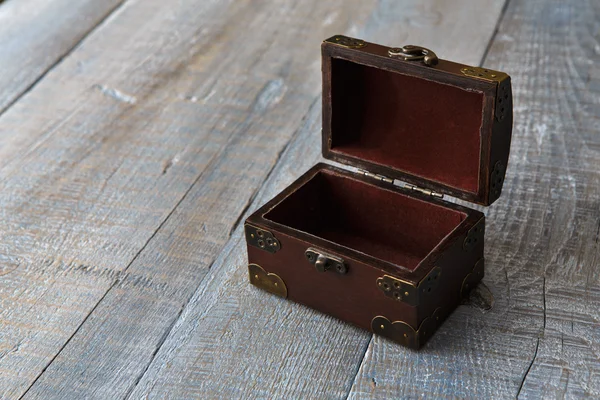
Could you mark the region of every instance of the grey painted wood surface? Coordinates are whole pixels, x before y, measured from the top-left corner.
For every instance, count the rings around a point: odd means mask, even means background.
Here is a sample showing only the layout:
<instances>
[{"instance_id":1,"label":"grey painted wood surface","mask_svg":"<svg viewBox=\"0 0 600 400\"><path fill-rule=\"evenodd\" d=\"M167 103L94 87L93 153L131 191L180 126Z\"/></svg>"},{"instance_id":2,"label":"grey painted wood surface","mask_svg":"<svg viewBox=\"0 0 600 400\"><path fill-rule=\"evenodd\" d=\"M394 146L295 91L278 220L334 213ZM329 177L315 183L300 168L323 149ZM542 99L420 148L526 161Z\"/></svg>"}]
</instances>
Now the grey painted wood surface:
<instances>
[{"instance_id":1,"label":"grey painted wood surface","mask_svg":"<svg viewBox=\"0 0 600 400\"><path fill-rule=\"evenodd\" d=\"M600 54L598 50L600 3L551 0L519 1L511 0L484 65L509 72L513 79L515 114L513 141L504 196L487 211L486 244L486 275L484 281L496 298L494 308L484 313L463 306L444 324L422 353L415 355L376 336L370 344L352 390L351 398L416 397L424 393L426 397L527 398L600 398L600 127L597 122L600 115Z\"/></svg>"},{"instance_id":2,"label":"grey painted wood surface","mask_svg":"<svg viewBox=\"0 0 600 400\"><path fill-rule=\"evenodd\" d=\"M106 18L121 4L124 0L82 1L58 0L13 0L2 3L0 10L0 114L28 90L50 69L69 53L76 44Z\"/></svg>"},{"instance_id":3,"label":"grey painted wood surface","mask_svg":"<svg viewBox=\"0 0 600 400\"><path fill-rule=\"evenodd\" d=\"M219 1L182 3L177 11L165 2L126 4L114 22L84 43L83 49L93 53L95 47L102 46L107 35L126 26L141 32L130 42L139 47L141 38L150 46L168 36L174 18L181 23L173 35L171 45L159 59L171 64L154 66L136 79L150 81L162 74L165 80L145 96L117 85L103 84L139 100L124 105L130 113L121 117L122 128L114 127L106 135L133 154L97 150L98 163L94 168L125 184L151 185L146 192L133 191L127 199L143 218L154 209L170 208L146 223L154 230L139 233L145 242L133 241L130 233L124 232L117 239L138 247L138 253L116 262L112 253L99 261L115 265L98 284L98 294L88 303L93 312L63 338L65 347L28 392L26 397L77 397L88 394L101 398L123 397L136 384L181 310L228 239L239 217L273 165L279 152L299 125L310 104L319 92L319 47L321 39L367 17L372 4L356 2L353 17L333 4L321 2L295 8L291 3L278 5ZM113 168L124 162L134 166L138 162L136 146L153 142L153 148L141 155L148 164L146 173ZM146 49L133 61L125 52L122 62L137 71L139 62L153 56L152 49ZM182 200L194 206L194 215L180 213L176 207ZM154 16L148 23L138 26L140 10ZM160 114L152 120L154 134L149 136L147 116L154 112ZM315 46L303 46L290 53L299 37ZM129 43L124 36L107 43L120 47ZM315 24L315 17L324 15L330 17L323 23ZM85 269L96 270L95 264L79 261ZM254 46L248 47L242 39L251 35ZM156 204L148 204L148 196L157 197ZM129 71L119 79L129 79ZM188 191L194 182L195 191Z\"/></svg>"},{"instance_id":4,"label":"grey painted wood surface","mask_svg":"<svg viewBox=\"0 0 600 400\"><path fill-rule=\"evenodd\" d=\"M130 0L0 117L0 257L0 398L61 398L366 398L413 397L515 397L569 397L598 395L599 348L598 229L600 221L598 114L598 7L594 2L511 1L484 65L512 73L516 108L515 138L504 196L488 213L487 276L484 281L495 296L494 308L485 314L477 307L460 307L421 353L411 352L304 307L269 296L247 284L245 254L239 221L319 159L320 102L319 41L338 31L391 45L412 42L431 47L441 56L477 65L486 51L504 3L459 1L345 2L343 9L331 2L166 2Z\"/></svg>"},{"instance_id":5,"label":"grey painted wood surface","mask_svg":"<svg viewBox=\"0 0 600 400\"><path fill-rule=\"evenodd\" d=\"M345 398L350 390L358 367L370 340L369 334L314 311L266 294L247 285L247 277L245 247L240 226L188 304L182 315L130 398ZM320 99L316 98L315 103L304 125L281 158L248 212L262 204L319 160L320 126ZM465 43L468 49L455 46L447 56L478 64L486 48L487 38L478 42ZM433 40L431 26L424 25L421 30L411 29L422 41ZM382 10L374 14L372 26L383 15L390 19L397 19L390 15L391 10ZM376 40L384 41L395 33L370 31ZM466 26L477 10L473 10L473 15L462 13ZM451 43L466 32L455 32L456 37L445 37ZM193 215L197 214L195 204L185 211ZM492 34L494 24L489 24L488 36ZM497 4L498 17L502 4ZM447 20L453 27L457 21ZM397 30L407 29L398 25Z\"/></svg>"},{"instance_id":6,"label":"grey painted wood surface","mask_svg":"<svg viewBox=\"0 0 600 400\"><path fill-rule=\"evenodd\" d=\"M235 13L231 8L219 23L225 26L239 26L238 31L231 32L222 48L244 46L246 42L239 42L239 36L249 35L246 24L262 24L265 20L280 21L286 28L274 24L271 29L254 32L253 43L267 43L266 47L253 51L213 51L215 60L207 65L190 66L189 69L207 69L202 78L214 73L213 86L187 94L188 103L201 103L193 109L207 114L216 112L215 119L225 126L229 118L232 128L211 132L224 147L215 147L212 161L197 177L194 186L126 270L123 277L119 276L72 337L27 393L26 397L76 397L88 394L98 397L116 397L129 393L138 381L187 301L220 251L268 172L272 169L278 154L296 129L309 104L319 98L320 84L318 45L323 38L340 31L352 31L356 25L365 26L384 38L395 32L406 34L406 27L397 30L381 29L391 23L390 4L384 3L373 11L373 5L362 2L347 13L333 4L301 7L285 18L279 17L291 11L280 7L256 10L250 13L244 8ZM491 23L486 36L460 47L466 55L475 52L467 61L477 63L493 30ZM314 46L305 46L293 52L285 50L297 41L298 35L308 35L294 31L305 29L307 23L313 24L311 34L305 37L306 42L314 41ZM249 76L263 81L260 85L245 87L243 91L228 90L233 75L238 85ZM439 16L440 11L431 11L407 2L403 12L409 17L418 14ZM145 286L122 284L131 276L144 280ZM421 28L412 28L411 32L425 32L432 24L420 22ZM248 100L235 109L221 104L240 103L240 93ZM233 54L238 55L228 68L214 68L230 60ZM272 42L273 33L282 29L286 32ZM313 19L326 16L318 30ZM126 18L129 2L118 17ZM175 167L168 160L164 165L170 172ZM205 142L199 141L187 147L201 147ZM450 18L442 24L454 29ZM222 139L224 134L234 134L227 142ZM313 154L318 154L319 148L313 144ZM206 126L196 122L199 132ZM250 20L239 24L242 15ZM502 4L494 4L498 14ZM244 123L240 126L234 125L240 118ZM170 118L182 119L181 113ZM452 40L445 36L446 43L450 45ZM359 365L354 361L351 372ZM439 19L432 18L433 23L439 24ZM289 22L297 21L297 27Z\"/></svg>"},{"instance_id":7,"label":"grey painted wood surface","mask_svg":"<svg viewBox=\"0 0 600 400\"><path fill-rule=\"evenodd\" d=\"M313 5L296 9L291 4L280 6L243 2L185 2L176 7L161 1L127 2L114 17L91 35L27 95L0 117L0 152L2 156L0 206L3 222L2 254L7 254L1 279L3 355L0 359L0 397L12 398L47 387L46 398L55 387L43 379L34 386L43 371L60 371L60 353L86 321L104 323L102 302L122 292L135 298L132 307L142 307L144 300L165 301L167 310L146 305L159 324L156 332L150 331L155 322L138 313L133 320L149 323L143 327L124 320L141 335L131 341L139 346L128 354L115 344L112 360L85 351L77 361L90 368L88 375L79 370L62 392L57 379L55 397L78 396L78 389L99 397L122 396L134 384L187 298L202 278L202 273L227 241L230 230L285 143L319 91L318 74L308 72L318 68L318 54L308 45L295 52L286 52L318 15L330 15L329 25L303 35L317 47L328 30L344 30L352 20L333 5ZM202 215L178 225L175 208L196 181L205 191L199 203L206 207ZM185 270L177 259L165 270L161 257L184 256L177 251L194 233L202 238L191 253ZM97 348L104 350L118 339L111 325L107 331L92 332L100 341ZM241 39L250 27L257 36L254 47L247 47ZM175 232L179 241L171 244L167 231L157 231L162 226ZM358 4L354 9L357 20L368 11ZM253 160L254 155L263 151L272 158ZM123 340L131 339L126 327L121 333ZM158 244L142 254L153 238ZM303 63L311 56L316 65ZM19 137L9 134L18 128Z\"/></svg>"}]
</instances>

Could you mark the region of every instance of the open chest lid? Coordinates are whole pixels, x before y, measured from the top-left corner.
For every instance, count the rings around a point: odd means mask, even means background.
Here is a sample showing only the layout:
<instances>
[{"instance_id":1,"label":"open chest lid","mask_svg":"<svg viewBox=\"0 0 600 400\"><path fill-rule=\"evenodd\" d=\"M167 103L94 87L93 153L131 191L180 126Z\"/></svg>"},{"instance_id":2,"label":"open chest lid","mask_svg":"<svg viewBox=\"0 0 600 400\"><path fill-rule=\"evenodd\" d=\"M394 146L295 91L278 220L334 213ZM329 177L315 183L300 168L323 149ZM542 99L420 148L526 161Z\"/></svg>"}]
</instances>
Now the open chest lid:
<instances>
[{"instance_id":1,"label":"open chest lid","mask_svg":"<svg viewBox=\"0 0 600 400\"><path fill-rule=\"evenodd\" d=\"M391 179L401 180L430 192L449 195L483 205L491 205L500 195L509 154L512 126L512 98L510 78L507 74L478 67L471 67L437 58L430 50L415 46L391 48L338 35L322 43L323 100L323 157Z\"/></svg>"}]
</instances>

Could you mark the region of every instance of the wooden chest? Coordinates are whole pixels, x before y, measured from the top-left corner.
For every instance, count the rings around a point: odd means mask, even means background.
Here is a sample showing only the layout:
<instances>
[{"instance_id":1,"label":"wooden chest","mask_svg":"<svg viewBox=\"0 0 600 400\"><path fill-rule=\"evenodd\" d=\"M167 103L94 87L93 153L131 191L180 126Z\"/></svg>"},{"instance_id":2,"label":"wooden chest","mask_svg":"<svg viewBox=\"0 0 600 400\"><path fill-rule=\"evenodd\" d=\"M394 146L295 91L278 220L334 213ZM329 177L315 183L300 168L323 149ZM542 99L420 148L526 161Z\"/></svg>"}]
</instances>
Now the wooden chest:
<instances>
[{"instance_id":1,"label":"wooden chest","mask_svg":"<svg viewBox=\"0 0 600 400\"><path fill-rule=\"evenodd\" d=\"M512 126L512 99L510 77L505 73L463 65L440 59L430 50L415 46L391 48L338 35L322 43L323 106L322 149L325 158L350 166L343 168L319 163L247 219L245 225L251 283L274 294L306 305L413 348L421 347L442 322L460 304L461 298L484 276L484 247L485 217L481 212L443 200L446 195L483 205L491 205L500 195L508 159Z\"/></svg>"}]
</instances>

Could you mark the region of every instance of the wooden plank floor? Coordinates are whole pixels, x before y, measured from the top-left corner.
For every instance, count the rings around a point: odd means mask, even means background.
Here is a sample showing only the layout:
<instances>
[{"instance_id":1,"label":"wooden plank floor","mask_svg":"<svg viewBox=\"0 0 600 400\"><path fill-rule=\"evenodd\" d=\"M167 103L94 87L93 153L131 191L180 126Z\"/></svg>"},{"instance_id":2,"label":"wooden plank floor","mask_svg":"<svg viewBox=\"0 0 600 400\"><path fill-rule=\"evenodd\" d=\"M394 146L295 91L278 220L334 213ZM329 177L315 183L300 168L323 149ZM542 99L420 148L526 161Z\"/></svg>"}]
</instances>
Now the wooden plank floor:
<instances>
[{"instance_id":1,"label":"wooden plank floor","mask_svg":"<svg viewBox=\"0 0 600 400\"><path fill-rule=\"evenodd\" d=\"M125 0L68 2L61 0L7 0L0 7L0 399L267 398L271 399L434 398L600 398L600 3L594 0L355 0L343 1ZM338 32L389 45L418 44L434 49L440 57L506 71L512 76L515 110L513 141L503 196L487 212L486 277L468 303L458 308L420 353L411 351L307 308L266 294L248 285L242 219L320 160L320 41Z\"/></svg>"}]
</instances>

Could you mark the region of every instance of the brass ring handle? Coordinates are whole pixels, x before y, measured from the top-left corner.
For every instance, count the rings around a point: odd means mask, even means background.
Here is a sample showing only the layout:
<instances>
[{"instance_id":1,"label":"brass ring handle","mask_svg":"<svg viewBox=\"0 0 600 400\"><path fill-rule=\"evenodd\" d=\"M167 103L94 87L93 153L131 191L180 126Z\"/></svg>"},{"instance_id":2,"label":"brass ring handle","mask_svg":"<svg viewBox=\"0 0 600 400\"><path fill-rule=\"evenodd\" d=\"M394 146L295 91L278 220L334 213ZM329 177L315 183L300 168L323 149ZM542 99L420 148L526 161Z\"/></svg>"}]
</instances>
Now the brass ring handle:
<instances>
[{"instance_id":1,"label":"brass ring handle","mask_svg":"<svg viewBox=\"0 0 600 400\"><path fill-rule=\"evenodd\" d=\"M391 57L399 57L403 59L408 61L412 61L423 60L424 64L432 66L438 64L438 58L436 54L432 51L426 48L420 46L410 45L406 45L399 48L390 48L388 51L388 55Z\"/></svg>"}]
</instances>

